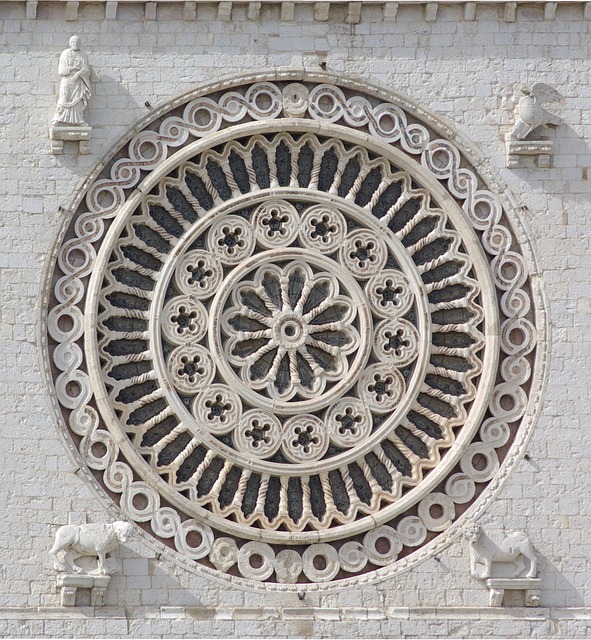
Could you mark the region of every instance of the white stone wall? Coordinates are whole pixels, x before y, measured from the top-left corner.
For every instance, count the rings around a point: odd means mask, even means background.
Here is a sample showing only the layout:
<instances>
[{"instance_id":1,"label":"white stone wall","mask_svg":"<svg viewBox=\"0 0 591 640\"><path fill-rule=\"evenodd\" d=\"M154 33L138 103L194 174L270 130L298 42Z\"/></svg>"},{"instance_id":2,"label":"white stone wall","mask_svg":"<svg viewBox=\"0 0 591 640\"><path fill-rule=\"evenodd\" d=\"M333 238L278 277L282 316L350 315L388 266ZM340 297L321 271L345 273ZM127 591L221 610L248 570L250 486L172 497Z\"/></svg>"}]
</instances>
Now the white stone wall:
<instances>
[{"instance_id":1,"label":"white stone wall","mask_svg":"<svg viewBox=\"0 0 591 640\"><path fill-rule=\"evenodd\" d=\"M248 19L249 5L234 5L230 20L222 20L218 5L198 4L196 20L184 20L185 3L159 4L154 20L146 4L119 4L116 20L106 20L104 3L81 3L76 20L65 20L66 3L38 2L35 19L25 19L25 2L0 2L0 358L2 430L0 566L0 635L185 636L339 636L516 637L545 636L588 637L591 633L591 510L589 462L591 343L589 182L591 111L589 72L591 21L584 19L584 3L559 3L555 18L545 20L543 3L518 7L514 22L501 5L478 5L475 20L465 20L465 4L440 5L434 21L427 21L424 5L400 5L395 21L385 21L383 5L363 6L359 24L347 24L348 5L331 6L328 21L317 21L313 4L295 5L293 21L288 8L264 4L257 19ZM531 233L549 309L551 343L547 386L540 416L528 448L481 522L491 529L527 530L540 555L541 608L490 611L486 587L469 575L467 542L461 541L406 574L369 587L304 596L235 590L189 572L159 557L137 540L123 548L123 572L112 579L105 609L85 613L54 610L59 600L48 552L56 527L86 514L90 523L114 519L73 468L60 438L41 369L40 326L41 292L47 262L77 186L133 123L160 103L208 81L278 66L318 68L324 60L328 71L386 86L443 116L479 148L511 190ZM513 119L505 104L519 83L550 83L566 98L553 109L566 121L557 131L552 169L506 169L503 138ZM48 129L57 98L57 59L73 33L78 33L94 71L93 97L86 117L93 127L90 156L78 156L69 145L61 157L49 154Z\"/></svg>"}]
</instances>

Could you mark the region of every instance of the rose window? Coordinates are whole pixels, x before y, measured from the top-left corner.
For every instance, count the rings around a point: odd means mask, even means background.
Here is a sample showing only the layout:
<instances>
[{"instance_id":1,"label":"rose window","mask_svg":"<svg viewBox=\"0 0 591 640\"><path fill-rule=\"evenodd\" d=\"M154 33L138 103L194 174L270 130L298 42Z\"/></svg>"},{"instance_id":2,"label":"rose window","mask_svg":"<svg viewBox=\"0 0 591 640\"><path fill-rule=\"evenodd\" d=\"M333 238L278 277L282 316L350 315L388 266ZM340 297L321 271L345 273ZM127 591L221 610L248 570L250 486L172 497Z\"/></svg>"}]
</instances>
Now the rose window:
<instances>
[{"instance_id":1,"label":"rose window","mask_svg":"<svg viewBox=\"0 0 591 640\"><path fill-rule=\"evenodd\" d=\"M63 241L56 264L48 326L56 392L77 454L128 518L133 519L168 552L230 580L297 588L372 578L406 568L423 556L417 550L443 544L454 523L495 477L521 427L535 364L535 321L526 264L499 200L466 164L458 150L393 103L328 84L254 83L177 105L158 125L139 133L88 191Z\"/></svg>"}]
</instances>

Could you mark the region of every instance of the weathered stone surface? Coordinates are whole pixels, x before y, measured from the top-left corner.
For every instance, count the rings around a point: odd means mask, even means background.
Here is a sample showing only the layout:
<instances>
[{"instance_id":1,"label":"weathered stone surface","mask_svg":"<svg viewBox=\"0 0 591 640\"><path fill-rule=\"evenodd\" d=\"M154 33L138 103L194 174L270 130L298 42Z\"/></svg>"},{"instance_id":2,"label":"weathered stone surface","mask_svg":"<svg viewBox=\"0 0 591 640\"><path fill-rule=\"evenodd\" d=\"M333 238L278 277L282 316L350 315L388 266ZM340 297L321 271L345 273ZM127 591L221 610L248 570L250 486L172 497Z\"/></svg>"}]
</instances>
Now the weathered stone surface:
<instances>
[{"instance_id":1,"label":"weathered stone surface","mask_svg":"<svg viewBox=\"0 0 591 640\"><path fill-rule=\"evenodd\" d=\"M105 8L89 2L78 6L42 2L0 2L0 189L3 197L0 254L0 339L3 466L0 471L5 510L0 548L11 560L0 576L0 635L81 637L162 636L390 636L588 637L591 619L588 470L588 444L584 436L590 410L588 388L591 326L589 296L589 153L586 142L591 136L587 62L591 56L584 3L558 3L548 10L540 3L467 3L471 6L439 4L433 21L426 22L424 8L398 3L363 6L358 24L355 7L294 4L294 20L282 21L278 5L225 3L218 20L218 6L197 3L195 15L183 2L146 6L130 3L110 4L106 22ZM532 275L533 296L550 307L549 359L545 389L527 411L541 414L521 457L480 518L486 531L519 530L527 532L539 555L540 607L525 609L507 590L503 607L490 611L488 587L469 575L469 544L458 535L445 549L409 570L385 581L332 592L284 593L232 589L150 550L148 535L122 549L123 574L113 576L104 597L107 607L81 608L81 615L63 610L47 550L57 529L68 522L68 512L87 512L89 523L117 520L121 513L109 511L85 482L85 472L69 459L57 430L52 396L40 370L42 287L46 263L64 221L71 215L77 189L123 134L147 115L146 101L154 107L199 85L253 72L266 80L264 69L289 65L319 70L322 59L337 77L356 77L394 90L451 122L453 134L471 140L487 160L481 164L490 188L498 176L507 184L530 232L524 245ZM84 33L84 48L92 62L94 95L85 115L93 127L91 155L78 155L67 141L60 157L49 154L48 128L56 102L59 81L55 75L65 33ZM551 167L506 168L505 136L513 126L513 105L503 104L522 84L544 81L566 97L551 110L566 123L547 135L553 146ZM459 506L471 490L458 478L446 490ZM408 541L419 540L423 532L414 520L404 528ZM472 472L483 471L485 461L476 454L464 463ZM161 606L183 607L190 614L176 616ZM443 519L446 504L437 504L430 516Z\"/></svg>"}]
</instances>

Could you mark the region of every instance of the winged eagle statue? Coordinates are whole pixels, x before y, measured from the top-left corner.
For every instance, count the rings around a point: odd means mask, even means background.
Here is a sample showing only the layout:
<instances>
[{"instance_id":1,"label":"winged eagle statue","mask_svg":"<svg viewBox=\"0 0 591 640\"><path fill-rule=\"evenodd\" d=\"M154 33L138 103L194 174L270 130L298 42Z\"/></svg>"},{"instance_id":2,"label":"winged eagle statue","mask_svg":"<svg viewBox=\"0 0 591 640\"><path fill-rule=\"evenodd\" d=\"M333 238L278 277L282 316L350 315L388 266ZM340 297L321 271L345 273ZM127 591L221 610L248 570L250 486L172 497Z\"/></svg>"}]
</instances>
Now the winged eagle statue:
<instances>
[{"instance_id":1,"label":"winged eagle statue","mask_svg":"<svg viewBox=\"0 0 591 640\"><path fill-rule=\"evenodd\" d=\"M544 83L534 83L531 88L522 86L521 91L523 95L519 100L517 105L515 123L509 137L518 140L525 140L534 129L543 126L548 126L555 127L562 123L562 119L546 110L543 105L547 103L559 102L563 97L556 89Z\"/></svg>"}]
</instances>

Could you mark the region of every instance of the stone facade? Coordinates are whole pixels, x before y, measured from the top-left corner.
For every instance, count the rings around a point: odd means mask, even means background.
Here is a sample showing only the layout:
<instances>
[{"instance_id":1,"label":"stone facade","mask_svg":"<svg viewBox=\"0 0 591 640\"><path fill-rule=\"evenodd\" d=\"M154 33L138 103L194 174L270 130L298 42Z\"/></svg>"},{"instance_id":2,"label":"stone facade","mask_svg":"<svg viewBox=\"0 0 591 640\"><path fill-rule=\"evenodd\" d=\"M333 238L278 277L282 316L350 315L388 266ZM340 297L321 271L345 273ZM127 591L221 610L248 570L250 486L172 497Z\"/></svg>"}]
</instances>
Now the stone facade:
<instances>
[{"instance_id":1,"label":"stone facade","mask_svg":"<svg viewBox=\"0 0 591 640\"><path fill-rule=\"evenodd\" d=\"M587 69L591 23L587 3L289 3L87 3L0 2L0 78L0 181L3 197L3 241L0 253L4 463L0 472L5 518L1 545L6 559L0 573L0 634L12 636L159 636L290 636L587 637L591 631L589 477L584 432L589 411L587 372L589 368L589 224L586 218L590 127ZM79 588L78 607L60 608L60 589L49 550L60 525L110 522L131 518L98 488L99 468L87 471L63 425L66 414L44 372L47 366L47 308L52 306L48 278L79 200L118 150L156 118L167 116L182 94L211 95L237 87L242 76L245 84L265 81L339 84L378 103L378 95L391 96L465 152L473 167L510 211L519 249L530 273L529 290L538 313L538 352L527 413L509 452L499 451L505 465L479 499L441 541L402 570L379 574L361 583L279 591L276 587L220 580L212 566L199 569L154 540L139 517L132 538L120 547L121 571L112 576L101 607ZM538 556L539 607L524 608L524 593L504 584L503 607L489 607L489 585L470 573L470 544L461 534L463 524L476 520L493 539L504 531L525 531ZM62 155L52 155L48 132L59 92L58 60L72 34L79 34L91 67L91 96L84 117L92 128L89 155L79 154L78 142L65 141ZM537 83L554 88L564 99L545 107L564 123L541 133L552 156L540 163L520 155L518 166L507 168L506 140L513 128L521 87Z\"/></svg>"}]
</instances>

